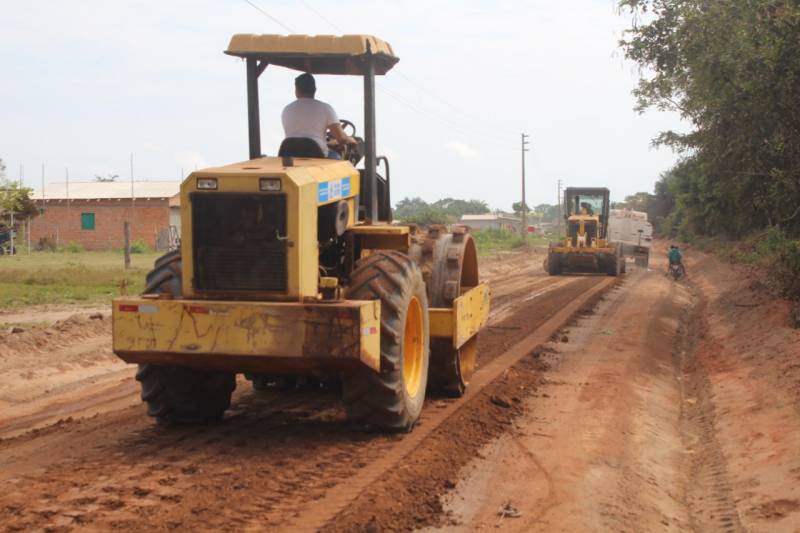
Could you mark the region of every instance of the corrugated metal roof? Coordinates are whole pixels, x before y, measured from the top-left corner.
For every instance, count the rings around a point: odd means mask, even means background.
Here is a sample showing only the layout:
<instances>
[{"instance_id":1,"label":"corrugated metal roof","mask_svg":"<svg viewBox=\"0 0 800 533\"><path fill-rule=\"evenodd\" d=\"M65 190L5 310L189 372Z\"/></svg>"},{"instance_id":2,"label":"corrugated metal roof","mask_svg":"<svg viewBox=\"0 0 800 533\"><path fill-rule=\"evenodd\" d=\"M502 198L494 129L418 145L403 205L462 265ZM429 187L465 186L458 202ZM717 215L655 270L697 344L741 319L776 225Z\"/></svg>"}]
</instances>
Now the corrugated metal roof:
<instances>
[{"instance_id":1,"label":"corrugated metal roof","mask_svg":"<svg viewBox=\"0 0 800 533\"><path fill-rule=\"evenodd\" d=\"M60 200L65 199L76 200L99 199L131 199L131 181L99 182L74 182L70 181L68 195L67 197L67 183L50 183L45 185L43 196L40 188L33 191L32 199ZM133 185L133 193L136 198L169 198L179 193L181 181L135 181Z\"/></svg>"},{"instance_id":2,"label":"corrugated metal roof","mask_svg":"<svg viewBox=\"0 0 800 533\"><path fill-rule=\"evenodd\" d=\"M490 214L466 214L461 216L461 221L493 221L497 220L516 221L520 221L521 219L514 217L502 214L498 215L489 213Z\"/></svg>"}]
</instances>

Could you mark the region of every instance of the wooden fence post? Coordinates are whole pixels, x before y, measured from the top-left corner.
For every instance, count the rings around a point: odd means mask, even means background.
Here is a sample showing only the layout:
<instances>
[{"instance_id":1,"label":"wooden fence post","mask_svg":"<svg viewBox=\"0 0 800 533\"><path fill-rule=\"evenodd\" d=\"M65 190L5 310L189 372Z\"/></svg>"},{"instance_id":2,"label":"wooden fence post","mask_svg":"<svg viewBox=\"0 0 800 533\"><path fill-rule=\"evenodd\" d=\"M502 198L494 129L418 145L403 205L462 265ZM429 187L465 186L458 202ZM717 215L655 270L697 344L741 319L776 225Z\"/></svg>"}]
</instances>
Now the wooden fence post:
<instances>
[{"instance_id":1,"label":"wooden fence post","mask_svg":"<svg viewBox=\"0 0 800 533\"><path fill-rule=\"evenodd\" d=\"M124 265L125 269L130 269L130 236L129 223L126 221L123 228L124 232Z\"/></svg>"}]
</instances>

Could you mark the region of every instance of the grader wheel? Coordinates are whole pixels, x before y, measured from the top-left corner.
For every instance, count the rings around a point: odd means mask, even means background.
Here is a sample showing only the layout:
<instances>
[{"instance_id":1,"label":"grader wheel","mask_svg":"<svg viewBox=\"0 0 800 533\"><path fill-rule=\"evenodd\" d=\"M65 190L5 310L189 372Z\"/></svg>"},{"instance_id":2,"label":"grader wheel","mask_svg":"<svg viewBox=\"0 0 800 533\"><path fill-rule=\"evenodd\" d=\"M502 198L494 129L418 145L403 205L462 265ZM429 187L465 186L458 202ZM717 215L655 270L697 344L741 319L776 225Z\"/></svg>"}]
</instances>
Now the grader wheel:
<instances>
[{"instance_id":1,"label":"grader wheel","mask_svg":"<svg viewBox=\"0 0 800 533\"><path fill-rule=\"evenodd\" d=\"M236 386L234 374L168 365L140 364L135 378L141 383L141 396L148 406L148 415L155 417L159 423L170 424L195 424L216 421L222 418L225 411L230 405L231 395ZM180 250L168 253L156 260L154 269L146 277L145 294L168 293L178 297L182 294L181 276L182 270Z\"/></svg>"},{"instance_id":2,"label":"grader wheel","mask_svg":"<svg viewBox=\"0 0 800 533\"><path fill-rule=\"evenodd\" d=\"M421 413L426 393L429 363L429 333L428 300L422 275L416 265L407 255L394 251L379 251L359 261L351 275L345 298L359 300L379 300L381 304L381 336L380 373L369 370L357 370L343 376L344 401L350 420L371 427L396 431L410 431Z\"/></svg>"},{"instance_id":3,"label":"grader wheel","mask_svg":"<svg viewBox=\"0 0 800 533\"><path fill-rule=\"evenodd\" d=\"M562 275L562 263L560 255L549 251L547 258L544 263L545 270L547 271L548 275L553 276Z\"/></svg>"},{"instance_id":4,"label":"grader wheel","mask_svg":"<svg viewBox=\"0 0 800 533\"><path fill-rule=\"evenodd\" d=\"M455 227L452 233L446 233L444 226L433 226L419 236L416 256L426 282L428 297L431 307L451 308L455 299L465 290L477 286L479 282L477 252L474 241L465 228ZM475 369L477 349L477 335L458 349L454 348L451 339L434 339L431 343L431 366L429 388L455 396L462 396Z\"/></svg>"}]
</instances>

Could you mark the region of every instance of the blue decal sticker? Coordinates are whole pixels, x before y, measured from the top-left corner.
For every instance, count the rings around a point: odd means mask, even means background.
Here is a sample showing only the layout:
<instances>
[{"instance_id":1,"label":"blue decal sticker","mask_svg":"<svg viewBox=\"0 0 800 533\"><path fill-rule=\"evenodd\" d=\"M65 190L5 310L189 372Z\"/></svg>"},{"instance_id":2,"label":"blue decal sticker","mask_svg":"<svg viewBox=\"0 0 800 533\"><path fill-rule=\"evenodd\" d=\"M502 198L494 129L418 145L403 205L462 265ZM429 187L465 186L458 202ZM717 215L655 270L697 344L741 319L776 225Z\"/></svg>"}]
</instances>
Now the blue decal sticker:
<instances>
[{"instance_id":1,"label":"blue decal sticker","mask_svg":"<svg viewBox=\"0 0 800 533\"><path fill-rule=\"evenodd\" d=\"M323 203L349 196L351 191L350 184L350 176L339 180L334 180L327 182L322 182L318 184L318 202Z\"/></svg>"},{"instance_id":2,"label":"blue decal sticker","mask_svg":"<svg viewBox=\"0 0 800 533\"><path fill-rule=\"evenodd\" d=\"M318 200L320 203L327 202L329 198L329 189L328 182L323 182L318 184Z\"/></svg>"}]
</instances>

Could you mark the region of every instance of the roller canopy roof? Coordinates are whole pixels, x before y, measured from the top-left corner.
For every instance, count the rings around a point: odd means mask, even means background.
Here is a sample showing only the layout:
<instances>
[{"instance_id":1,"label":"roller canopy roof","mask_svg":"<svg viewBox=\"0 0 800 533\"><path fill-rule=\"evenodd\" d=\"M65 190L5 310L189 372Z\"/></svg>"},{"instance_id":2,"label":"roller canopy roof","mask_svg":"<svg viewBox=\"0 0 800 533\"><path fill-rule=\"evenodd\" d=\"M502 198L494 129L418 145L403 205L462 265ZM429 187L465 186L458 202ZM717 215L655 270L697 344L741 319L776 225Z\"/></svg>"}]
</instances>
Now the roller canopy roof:
<instances>
[{"instance_id":1,"label":"roller canopy roof","mask_svg":"<svg viewBox=\"0 0 800 533\"><path fill-rule=\"evenodd\" d=\"M272 64L314 74L338 74L363 75L367 58L371 56L374 63L375 74L382 75L389 71L399 60L387 42L369 35L321 36L293 35L286 36L275 35L235 34L231 39L226 54L244 58L254 58Z\"/></svg>"}]
</instances>

